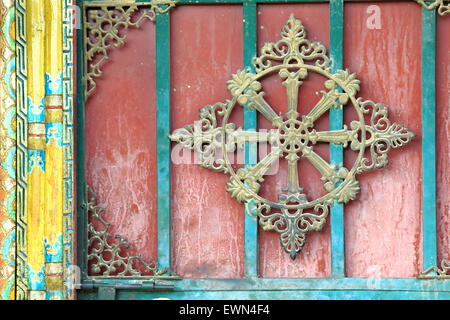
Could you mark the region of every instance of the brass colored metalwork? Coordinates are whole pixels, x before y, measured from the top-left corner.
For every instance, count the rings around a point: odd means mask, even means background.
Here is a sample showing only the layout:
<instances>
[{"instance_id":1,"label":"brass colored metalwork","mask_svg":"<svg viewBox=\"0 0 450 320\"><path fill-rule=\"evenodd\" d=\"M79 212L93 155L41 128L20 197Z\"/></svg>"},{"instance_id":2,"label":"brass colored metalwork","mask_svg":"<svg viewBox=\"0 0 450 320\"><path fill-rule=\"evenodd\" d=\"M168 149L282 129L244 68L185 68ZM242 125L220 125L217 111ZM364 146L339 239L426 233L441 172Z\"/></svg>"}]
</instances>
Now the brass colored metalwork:
<instances>
[{"instance_id":1,"label":"brass colored metalwork","mask_svg":"<svg viewBox=\"0 0 450 320\"><path fill-rule=\"evenodd\" d=\"M91 96L96 87L95 79L99 78L103 73L101 68L105 62L109 59L108 54L109 50L113 48L119 48L125 44L126 36L123 32L130 27L139 28L143 21L147 19L153 22L157 14L162 14L168 12L171 8L175 6L176 1L172 0L152 0L154 1L131 4L132 3L96 2L86 4L84 27L85 61L85 74L84 78L85 92L85 99Z\"/></svg>"},{"instance_id":2,"label":"brass colored metalwork","mask_svg":"<svg viewBox=\"0 0 450 320\"><path fill-rule=\"evenodd\" d=\"M447 0L435 0L432 2L428 3L424 0L415 0L416 2L425 8L429 10L435 10L437 7L437 11L439 15L443 16L450 13L450 2Z\"/></svg>"},{"instance_id":3,"label":"brass colored metalwork","mask_svg":"<svg viewBox=\"0 0 450 320\"><path fill-rule=\"evenodd\" d=\"M109 232L110 223L105 221L102 215L105 209L97 204L97 199L96 195L88 185L86 191L86 195L87 203L83 204L84 209L86 210L89 221L88 226L88 246L89 250L88 259L91 263L89 265L91 272L105 276L151 276L158 277L169 273L168 269L159 269L158 262L152 262L148 263L140 256L131 256L124 250L130 247L129 242L120 235L115 235L113 241L111 241L112 236ZM143 266L143 271L138 270L138 265Z\"/></svg>"},{"instance_id":4,"label":"brass colored metalwork","mask_svg":"<svg viewBox=\"0 0 450 320\"><path fill-rule=\"evenodd\" d=\"M200 121L174 131L170 139L198 153L201 166L231 175L226 187L232 198L242 203L252 204L263 230L274 230L279 233L282 246L293 260L305 244L306 234L310 231L320 231L325 223L331 205L336 201L343 203L355 199L360 189L356 175L369 170L386 166L388 162L387 154L391 149L403 146L413 138L414 134L399 124L391 123L387 117L388 109L385 105L355 97L360 88L356 75L345 69L331 74L330 61L322 44L306 39L306 29L292 14L281 32L281 40L275 43L267 43L262 47L260 56L253 61L256 72L238 71L227 84L233 99L200 108ZM278 196L278 202L274 202L257 195L269 167L280 158L288 161L288 176L286 188ZM229 117L236 105L244 106L256 110L271 122L275 129L269 133L245 131L228 122ZM310 72L317 73L327 78L319 101L308 114L300 116L297 110L299 88ZM240 168L235 173L227 154L243 147L245 142L269 142L272 150L255 165ZM330 131L317 131L313 128L316 120L332 108L341 108L350 102L355 109L359 118L340 130ZM320 172L327 194L317 199L309 200L299 184L298 162L305 158ZM276 71L286 89L288 112L282 117L265 100L260 80ZM341 144L359 153L352 169L329 163L314 151L314 146L321 142ZM370 123L365 123L366 114L370 119Z\"/></svg>"},{"instance_id":5,"label":"brass colored metalwork","mask_svg":"<svg viewBox=\"0 0 450 320\"><path fill-rule=\"evenodd\" d=\"M450 260L443 259L441 263L441 267L431 267L420 273L418 277L420 279L450 279Z\"/></svg>"}]
</instances>

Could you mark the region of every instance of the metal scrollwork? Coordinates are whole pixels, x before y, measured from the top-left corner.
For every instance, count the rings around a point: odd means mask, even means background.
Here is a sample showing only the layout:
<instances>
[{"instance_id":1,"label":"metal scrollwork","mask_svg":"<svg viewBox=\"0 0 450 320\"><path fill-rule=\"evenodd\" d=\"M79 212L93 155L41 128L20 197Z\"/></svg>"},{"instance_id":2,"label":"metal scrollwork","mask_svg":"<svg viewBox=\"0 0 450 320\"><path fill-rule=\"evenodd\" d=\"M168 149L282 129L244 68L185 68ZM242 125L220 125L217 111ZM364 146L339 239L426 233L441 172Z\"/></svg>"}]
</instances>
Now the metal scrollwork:
<instances>
[{"instance_id":1,"label":"metal scrollwork","mask_svg":"<svg viewBox=\"0 0 450 320\"><path fill-rule=\"evenodd\" d=\"M443 16L450 13L450 2L447 0L436 0L432 1L418 0L414 0L423 7L429 10L435 10L437 7L437 11L439 15Z\"/></svg>"},{"instance_id":2,"label":"metal scrollwork","mask_svg":"<svg viewBox=\"0 0 450 320\"><path fill-rule=\"evenodd\" d=\"M113 236L109 232L110 223L104 220L103 215L105 209L97 204L97 197L93 190L88 185L86 188L86 202L83 206L87 213L88 219L88 247L89 251L88 256L89 268L92 273L104 276L143 276L143 275L156 277L166 275L169 271L166 269L159 269L158 262L152 262L148 263L140 256L131 256L126 251L130 246L127 240L120 235Z\"/></svg>"},{"instance_id":3,"label":"metal scrollwork","mask_svg":"<svg viewBox=\"0 0 450 320\"><path fill-rule=\"evenodd\" d=\"M306 36L306 31L300 20L291 15L281 32L281 40L275 43L267 43L262 47L260 56L253 61L256 72L239 71L231 77L227 87L233 99L200 109L200 122L173 131L170 139L199 154L201 166L231 175L226 190L239 202L252 205L252 210L259 218L259 222L264 230L273 230L280 233L280 243L293 260L305 244L307 232L320 231L324 226L331 205L336 201L343 203L355 199L360 190L356 175L365 171L386 166L388 162L387 151L407 144L415 135L401 125L389 122L387 106L355 97L361 85L355 74L345 70L339 70L335 73L331 73L330 61L322 44L309 41ZM274 202L258 195L265 177L272 164L280 159L285 159L288 164L288 180L286 186L278 196L278 202ZM308 114L301 116L298 111L298 90L309 73L318 73L326 78L320 100ZM236 105L256 110L273 124L274 129L269 132L244 131L227 121ZM271 144L271 151L256 164L235 170L231 164L227 154L243 147L244 142L266 142ZM330 131L316 131L313 126L317 120L332 108L340 108L351 103L359 118L340 130ZM309 200L299 182L298 162L302 159L309 161L320 174L326 194L320 198ZM313 150L317 143L337 143L356 151L358 155L351 169L328 162ZM286 90L288 111L284 116L277 113L266 100L261 79L276 72ZM370 118L370 124L365 122L366 115Z\"/></svg>"},{"instance_id":4,"label":"metal scrollwork","mask_svg":"<svg viewBox=\"0 0 450 320\"><path fill-rule=\"evenodd\" d=\"M441 263L441 264L440 268L435 266L436 267L431 267L420 273L418 277L420 279L450 279L450 260L443 259Z\"/></svg>"},{"instance_id":5,"label":"metal scrollwork","mask_svg":"<svg viewBox=\"0 0 450 320\"><path fill-rule=\"evenodd\" d=\"M112 2L105 2L86 4L84 27L85 57L85 67L86 69L84 78L85 94L86 99L90 97L96 88L96 84L95 80L102 75L101 66L109 59L108 54L109 50L123 46L125 44L126 36L123 32L130 27L139 28L144 20L154 21L157 14L163 14L167 12L175 5L176 1L170 0L152 0L154 1L134 4L127 3L122 5Z\"/></svg>"}]
</instances>

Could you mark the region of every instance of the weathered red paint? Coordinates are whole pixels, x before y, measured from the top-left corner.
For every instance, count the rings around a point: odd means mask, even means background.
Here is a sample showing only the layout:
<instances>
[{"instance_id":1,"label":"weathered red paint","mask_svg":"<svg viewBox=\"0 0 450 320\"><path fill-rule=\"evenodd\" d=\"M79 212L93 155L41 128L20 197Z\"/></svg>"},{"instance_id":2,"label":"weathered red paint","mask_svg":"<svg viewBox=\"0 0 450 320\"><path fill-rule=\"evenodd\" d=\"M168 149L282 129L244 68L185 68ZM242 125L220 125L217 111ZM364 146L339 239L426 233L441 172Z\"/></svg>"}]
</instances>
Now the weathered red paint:
<instances>
[{"instance_id":1,"label":"weathered red paint","mask_svg":"<svg viewBox=\"0 0 450 320\"><path fill-rule=\"evenodd\" d=\"M450 20L448 16L437 18L437 46L436 69L437 97L436 103L437 123L437 139L438 143L437 148L437 198L438 220L438 257L440 262L443 259L450 259L450 160L450 65L450 44L448 32L450 29Z\"/></svg>"},{"instance_id":2,"label":"weathered red paint","mask_svg":"<svg viewBox=\"0 0 450 320\"><path fill-rule=\"evenodd\" d=\"M326 277L330 275L330 248L329 225L327 225L322 232L312 232L308 235L307 243L294 262L280 245L279 234L275 232L265 232L260 229L259 237L260 251L260 274L265 277ZM329 8L327 4L296 4L258 5L258 48L262 47L265 42L277 42L280 38L280 31L292 13L301 20L307 31L307 37L312 41L318 41L322 43L328 48L329 44ZM299 109L301 114L307 114L321 97L315 93L323 89L324 77L311 73L299 89ZM299 166L299 180L309 199L313 199L325 194L319 173L308 161L301 160ZM263 89L267 93L265 97L275 111L285 113L287 109L286 90L277 74L263 80ZM274 175L266 176L262 186L261 195L272 200L277 200L277 195L282 192L282 188L286 187L287 177L287 168L285 160L280 160L280 170L274 170ZM315 147L316 151L327 160L329 160L328 144ZM317 130L329 130L328 117L324 116L316 125ZM268 129L274 128L265 118L258 116L258 127Z\"/></svg>"},{"instance_id":3,"label":"weathered red paint","mask_svg":"<svg viewBox=\"0 0 450 320\"><path fill-rule=\"evenodd\" d=\"M361 191L358 199L345 206L346 274L350 277L414 277L422 270L421 237L421 30L421 8L415 3L377 3L381 10L381 29L368 29L367 24L369 3L350 3L345 5L345 53L344 66L357 73L362 85L359 96L391 106L389 118L412 129L418 136L406 147L389 153L390 163L386 168L360 175ZM126 46L110 51L110 61L103 66L104 73L86 107L87 161L89 183L97 193L101 204L106 207L106 219L112 223L111 232L120 234L131 240L130 254L141 254L147 260L156 259L156 208L155 65L154 24L146 21L140 29L128 29ZM224 189L229 176L190 164L172 164L172 229L173 271L183 277L219 277L230 278L243 276L243 206L230 197ZM242 65L242 8L238 6L179 6L171 12L171 86L172 130L197 121L199 107L230 99L225 83ZM450 45L444 32L450 28L449 19L438 18L437 80L438 238L439 259L447 258L450 247L449 145L450 89ZM305 247L293 262L280 246L278 233L259 232L260 275L266 277L330 277L330 227L328 222L323 231L310 233ZM266 42L278 41L280 30L292 12L304 23L310 40L322 42L329 49L329 12L327 4L258 5L258 49ZM315 93L323 89L323 77L311 73L300 89L299 107L302 114L307 113L321 97ZM325 194L319 174L307 161L301 161L299 168L300 183L311 200ZM285 90L277 76L262 81L267 100L275 110L283 113L287 111ZM279 170L266 177L261 190L261 195L274 201L286 184L287 164L281 160ZM230 121L242 126L242 109L237 107ZM324 159L329 160L328 144L323 144L315 149ZM329 130L328 117L324 116L317 124L316 130ZM356 154L347 150L345 163L348 168L352 166ZM345 124L356 118L349 106L345 112ZM259 127L265 129L273 128L263 117L258 116Z\"/></svg>"},{"instance_id":4,"label":"weathered red paint","mask_svg":"<svg viewBox=\"0 0 450 320\"><path fill-rule=\"evenodd\" d=\"M243 276L243 207L230 197L225 188L229 176L200 167L196 163L186 164L172 164L172 230L173 268L176 273L184 277L195 277L199 278L214 277L230 278ZM230 95L225 84L233 73L242 68L242 10L240 6L199 6L179 6L171 13L171 34L172 120L171 125L173 129L180 128L199 119L199 108L229 99ZM229 121L242 126L242 109L236 106L235 116Z\"/></svg>"},{"instance_id":5,"label":"weathered red paint","mask_svg":"<svg viewBox=\"0 0 450 320\"><path fill-rule=\"evenodd\" d=\"M132 254L141 254L144 259L151 261L156 258L156 136L155 126L156 112L155 77L155 26L151 21L145 21L139 29L130 28L126 31L127 37L126 44L122 47L109 52L110 59L103 67L104 74L97 82L98 86L94 95L90 97L86 105L86 141L87 163L87 180L97 194L101 205L106 208L105 217L111 224L111 234L120 234L129 240L131 247L128 252Z\"/></svg>"},{"instance_id":6,"label":"weathered red paint","mask_svg":"<svg viewBox=\"0 0 450 320\"><path fill-rule=\"evenodd\" d=\"M344 65L352 71L357 73L361 83L360 96L389 106L389 117L392 122L400 122L418 135L407 147L390 151L389 156L390 163L386 168L369 172L359 176L361 187L359 198L345 206L345 214L346 274L350 277L415 277L422 270L421 211L421 8L416 3L379 3L381 23L380 29L368 29L367 24L369 15L366 10L370 4L358 3L349 3L345 5L345 25L344 44L345 48ZM353 151L346 151L345 156L346 167L351 166L355 155ZM353 118L354 112L345 112L346 124Z\"/></svg>"}]
</instances>

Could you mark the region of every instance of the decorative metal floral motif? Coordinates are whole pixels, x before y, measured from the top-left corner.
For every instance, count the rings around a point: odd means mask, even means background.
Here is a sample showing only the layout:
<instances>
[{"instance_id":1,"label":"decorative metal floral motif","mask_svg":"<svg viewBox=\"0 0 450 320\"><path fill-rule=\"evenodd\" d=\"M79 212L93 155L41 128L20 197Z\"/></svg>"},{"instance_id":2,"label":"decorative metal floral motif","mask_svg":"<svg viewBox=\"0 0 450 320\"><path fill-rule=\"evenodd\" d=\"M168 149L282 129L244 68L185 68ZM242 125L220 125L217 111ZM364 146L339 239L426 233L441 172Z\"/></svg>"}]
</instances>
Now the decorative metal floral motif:
<instances>
[{"instance_id":1,"label":"decorative metal floral motif","mask_svg":"<svg viewBox=\"0 0 450 320\"><path fill-rule=\"evenodd\" d=\"M443 16L450 13L450 2L447 0L434 0L433 2L429 2L428 4L423 0L415 0L416 2L425 8L429 10L435 10L437 7L437 11L439 15Z\"/></svg>"},{"instance_id":2,"label":"decorative metal floral motif","mask_svg":"<svg viewBox=\"0 0 450 320\"><path fill-rule=\"evenodd\" d=\"M150 2L135 4L126 4L120 5L113 3L109 5L101 4L93 4L87 7L84 24L85 28L85 62L86 70L84 79L85 91L85 99L91 96L96 87L95 79L100 77L103 73L101 69L102 65L109 59L108 55L108 51L113 48L118 48L125 44L126 36L123 32L130 27L138 28L147 19L153 22L157 14L162 14L167 12L174 6L176 2L172 0L154 0Z\"/></svg>"},{"instance_id":3,"label":"decorative metal floral motif","mask_svg":"<svg viewBox=\"0 0 450 320\"><path fill-rule=\"evenodd\" d=\"M281 31L281 40L275 43L267 43L262 47L260 56L253 61L256 72L238 71L227 84L233 100L200 108L200 121L174 131L170 139L198 153L201 166L231 175L226 187L232 198L252 205L264 230L274 230L280 233L280 243L293 260L305 244L306 234L310 231L320 231L325 223L331 205L336 201L343 203L355 199L360 189L356 175L375 168L382 168L388 164L387 152L406 144L414 137L413 133L399 124L391 123L387 117L387 106L355 97L360 88L356 75L345 69L331 74L330 62L324 46L317 42L311 42L306 37L306 29L292 14ZM265 176L271 165L280 158L288 161L288 179L286 188L278 196L278 202L273 202L258 195ZM301 116L297 110L299 88L310 72L315 72L327 78L319 101L308 114ZM268 132L245 131L228 122L230 115L237 104L256 110L271 122L275 130ZM227 154L243 147L245 142L269 142L272 150L255 165L239 169L235 173ZM266 102L260 79L276 71L287 91L288 112L282 117ZM315 121L332 108L340 108L347 104L352 104L359 118L340 130L330 131L316 131L314 127ZM299 184L298 161L303 158L307 160L321 173L326 195L310 201ZM314 146L321 142L341 144L359 153L351 169L329 163L314 151ZM364 115L370 116L370 123L366 124Z\"/></svg>"},{"instance_id":4,"label":"decorative metal floral motif","mask_svg":"<svg viewBox=\"0 0 450 320\"><path fill-rule=\"evenodd\" d=\"M119 276L140 276L144 275L157 276L161 276L168 273L167 269L159 269L158 264L154 262L147 263L141 256L131 256L124 250L130 247L128 241L120 235L112 236L109 232L110 223L105 221L102 215L105 209L97 204L97 199L96 195L88 185L86 188L86 197L87 201L83 206L88 214L88 246L89 250L88 257L88 261L93 261L90 265L90 271L95 274L99 274L103 276L108 276L112 275ZM138 265L143 266L142 272L136 268ZM99 231L96 226L101 226Z\"/></svg>"},{"instance_id":5,"label":"decorative metal floral motif","mask_svg":"<svg viewBox=\"0 0 450 320\"><path fill-rule=\"evenodd\" d=\"M431 267L420 273L419 277L417 278L422 279L450 279L450 260L447 260L443 259L441 263L441 267Z\"/></svg>"}]
</instances>

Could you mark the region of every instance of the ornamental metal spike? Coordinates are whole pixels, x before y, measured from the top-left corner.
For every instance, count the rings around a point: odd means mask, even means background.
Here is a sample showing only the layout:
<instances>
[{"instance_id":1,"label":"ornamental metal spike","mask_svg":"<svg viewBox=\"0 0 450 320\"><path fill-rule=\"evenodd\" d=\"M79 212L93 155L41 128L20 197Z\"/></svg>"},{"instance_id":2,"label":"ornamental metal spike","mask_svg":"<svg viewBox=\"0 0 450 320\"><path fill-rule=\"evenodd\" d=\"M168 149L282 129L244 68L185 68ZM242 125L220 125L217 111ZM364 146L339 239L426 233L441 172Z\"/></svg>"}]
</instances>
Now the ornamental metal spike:
<instances>
[{"instance_id":1,"label":"ornamental metal spike","mask_svg":"<svg viewBox=\"0 0 450 320\"><path fill-rule=\"evenodd\" d=\"M225 189L240 203L253 203L261 226L265 231L275 231L280 233L280 244L293 260L305 245L307 232L322 230L331 205L336 201L344 203L355 199L360 190L356 175L375 168L382 168L388 164L387 153L393 148L404 146L416 135L400 124L390 122L388 118L388 106L356 97L361 85L355 74L346 69L331 73L330 62L324 46L317 42L310 42L306 37L306 28L292 15L280 32L281 40L275 43L267 43L262 47L259 57L254 59L255 73L238 70L227 83L232 99L200 109L200 122L174 131L169 138L183 147L198 152L201 166L231 175ZM286 185L278 196L278 204L260 196L259 191L270 166L281 158L288 162L288 177ZM310 72L318 73L326 78L319 102L305 116L298 113L298 91ZM240 106L254 109L271 122L274 128L270 133L245 131L228 121L233 109ZM243 147L244 142L265 142L271 144L271 151L254 166L248 166L235 171L227 154ZM332 108L340 108L352 105L359 118L339 130L317 132L314 128L315 122ZM359 153L351 168L340 167L325 161L314 149L318 143L338 143ZM289 112L282 116L266 101L261 79L273 73L277 73L286 91ZM309 161L320 174L326 194L318 199L308 199L299 179L298 161ZM365 115L370 117L369 123L365 123Z\"/></svg>"}]
</instances>

